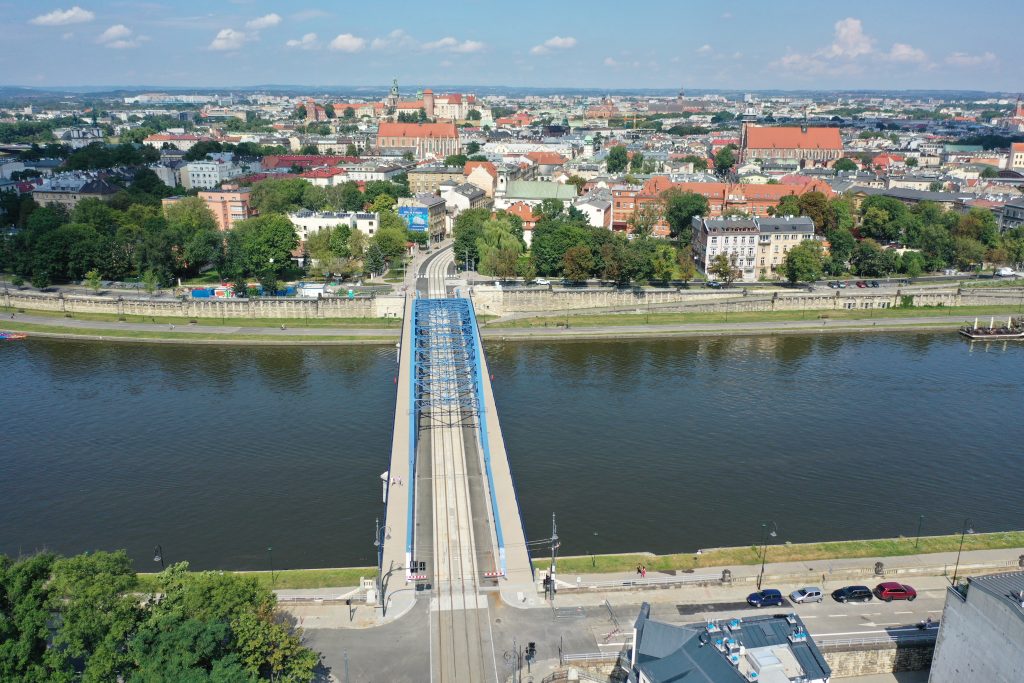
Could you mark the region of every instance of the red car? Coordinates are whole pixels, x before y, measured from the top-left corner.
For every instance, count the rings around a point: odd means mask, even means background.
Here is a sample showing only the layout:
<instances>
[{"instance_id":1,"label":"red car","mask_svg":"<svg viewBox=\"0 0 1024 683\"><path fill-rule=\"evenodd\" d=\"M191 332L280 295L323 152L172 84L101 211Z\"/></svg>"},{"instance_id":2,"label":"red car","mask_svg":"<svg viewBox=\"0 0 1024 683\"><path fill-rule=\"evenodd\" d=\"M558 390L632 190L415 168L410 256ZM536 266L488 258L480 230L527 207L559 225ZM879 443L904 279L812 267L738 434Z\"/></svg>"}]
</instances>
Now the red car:
<instances>
[{"instance_id":1,"label":"red car","mask_svg":"<svg viewBox=\"0 0 1024 683\"><path fill-rule=\"evenodd\" d=\"M917 596L916 590L909 585L892 582L884 582L875 587L874 592L875 596L880 600L887 602L894 600L904 600L913 601Z\"/></svg>"}]
</instances>

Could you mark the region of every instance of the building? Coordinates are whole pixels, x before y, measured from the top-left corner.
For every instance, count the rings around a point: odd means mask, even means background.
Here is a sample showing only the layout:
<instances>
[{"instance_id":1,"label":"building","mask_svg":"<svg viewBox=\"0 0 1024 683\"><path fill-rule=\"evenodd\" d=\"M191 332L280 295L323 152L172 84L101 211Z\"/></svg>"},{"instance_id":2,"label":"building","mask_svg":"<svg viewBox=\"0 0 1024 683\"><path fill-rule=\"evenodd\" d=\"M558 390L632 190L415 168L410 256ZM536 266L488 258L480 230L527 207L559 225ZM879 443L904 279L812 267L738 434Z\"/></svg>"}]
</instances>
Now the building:
<instances>
[{"instance_id":1,"label":"building","mask_svg":"<svg viewBox=\"0 0 1024 683\"><path fill-rule=\"evenodd\" d=\"M350 180L346 171L340 168L314 168L300 174L300 177L315 186L322 187L328 187L342 184Z\"/></svg>"},{"instance_id":2,"label":"building","mask_svg":"<svg viewBox=\"0 0 1024 683\"><path fill-rule=\"evenodd\" d=\"M379 214L375 213L353 212L327 212L319 213L307 210L287 214L289 219L295 227L296 233L300 241L305 242L311 233L315 233L325 228L332 228L340 226L346 226L352 229L357 229L368 236L374 235L379 225Z\"/></svg>"},{"instance_id":3,"label":"building","mask_svg":"<svg viewBox=\"0 0 1024 683\"><path fill-rule=\"evenodd\" d=\"M69 147L73 149L81 149L93 143L98 142L102 143L104 140L103 130L99 127L95 126L81 127L59 128L53 130L53 134L58 143Z\"/></svg>"},{"instance_id":4,"label":"building","mask_svg":"<svg viewBox=\"0 0 1024 683\"><path fill-rule=\"evenodd\" d=\"M493 163L484 161L468 161L463 169L463 173L467 182L481 188L486 193L488 197L493 197L498 176L497 169Z\"/></svg>"},{"instance_id":5,"label":"building","mask_svg":"<svg viewBox=\"0 0 1024 683\"><path fill-rule=\"evenodd\" d=\"M452 123L399 123L385 122L380 124L377 135L377 149L382 152L386 150L408 150L421 159L431 155L441 158L461 153L461 145L456 126Z\"/></svg>"},{"instance_id":6,"label":"building","mask_svg":"<svg viewBox=\"0 0 1024 683\"><path fill-rule=\"evenodd\" d=\"M186 189L212 189L224 182L236 178L242 174L241 168L233 163L222 160L203 160L190 162L181 169L180 176L182 186Z\"/></svg>"},{"instance_id":7,"label":"building","mask_svg":"<svg viewBox=\"0 0 1024 683\"><path fill-rule=\"evenodd\" d=\"M466 180L461 167L432 166L424 166L410 170L407 175L410 193L414 194L438 192L442 183L450 181L460 184Z\"/></svg>"},{"instance_id":8,"label":"building","mask_svg":"<svg viewBox=\"0 0 1024 683\"><path fill-rule=\"evenodd\" d=\"M454 216L466 210L488 205L490 201L485 192L475 185L468 183L453 185L447 185L442 188L441 197L445 202L447 210Z\"/></svg>"},{"instance_id":9,"label":"building","mask_svg":"<svg viewBox=\"0 0 1024 683\"><path fill-rule=\"evenodd\" d=\"M1024 226L1024 200L1014 200L1003 205L1000 215L999 227L1001 232L1018 228Z\"/></svg>"},{"instance_id":10,"label":"building","mask_svg":"<svg viewBox=\"0 0 1024 683\"><path fill-rule=\"evenodd\" d=\"M1013 572L968 578L966 584L948 588L928 679L929 683L957 683L965 681L1024 681L1024 571Z\"/></svg>"},{"instance_id":11,"label":"building","mask_svg":"<svg viewBox=\"0 0 1024 683\"><path fill-rule=\"evenodd\" d=\"M728 254L736 269L740 271L739 280L745 282L776 278L788 251L806 239L822 239L814 235L814 223L809 217L751 218L720 218L694 217L692 223L693 236L692 243L694 258L701 271L707 274L716 256L720 254Z\"/></svg>"},{"instance_id":12,"label":"building","mask_svg":"<svg viewBox=\"0 0 1024 683\"><path fill-rule=\"evenodd\" d=\"M595 192L591 195L584 196L574 202L573 206L587 216L589 224L593 226L607 229L611 229L612 202Z\"/></svg>"},{"instance_id":13,"label":"building","mask_svg":"<svg viewBox=\"0 0 1024 683\"><path fill-rule=\"evenodd\" d=\"M1024 171L1024 142L1011 143L1008 167L1012 170Z\"/></svg>"},{"instance_id":14,"label":"building","mask_svg":"<svg viewBox=\"0 0 1024 683\"><path fill-rule=\"evenodd\" d=\"M167 145L184 152L188 151L196 144L200 142L210 142L214 139L207 136L202 136L191 134L157 133L147 137L143 141L144 144L160 149Z\"/></svg>"},{"instance_id":15,"label":"building","mask_svg":"<svg viewBox=\"0 0 1024 683\"><path fill-rule=\"evenodd\" d=\"M237 221L243 220L255 216L256 212L251 208L249 203L250 189L226 184L220 189L199 191L198 197L204 201L213 214L217 222L219 230L224 231L232 229ZM165 208L170 205L182 200L182 195L162 199L162 203Z\"/></svg>"},{"instance_id":16,"label":"building","mask_svg":"<svg viewBox=\"0 0 1024 683\"><path fill-rule=\"evenodd\" d=\"M634 626L632 654L628 682L633 683L666 683L678 681L691 681L702 683L740 683L754 681L769 683L829 683L832 674L831 669L797 614L745 617L681 626L650 620L650 605L644 602Z\"/></svg>"},{"instance_id":17,"label":"building","mask_svg":"<svg viewBox=\"0 0 1024 683\"><path fill-rule=\"evenodd\" d=\"M841 158L843 151L839 128L798 126L788 127L766 127L744 124L742 128L740 151L740 162L758 159L795 159L803 162L803 165L823 165Z\"/></svg>"},{"instance_id":18,"label":"building","mask_svg":"<svg viewBox=\"0 0 1024 683\"><path fill-rule=\"evenodd\" d=\"M416 194L411 197L403 197L398 199L398 213L407 223L409 231L428 232L430 241L437 242L443 240L446 232L446 203L444 199L432 194Z\"/></svg>"},{"instance_id":19,"label":"building","mask_svg":"<svg viewBox=\"0 0 1024 683\"><path fill-rule=\"evenodd\" d=\"M506 183L503 188L499 188L495 195L495 209L504 209L518 202L522 202L532 206L541 204L544 200L552 199L561 201L563 205L567 205L577 197L577 189L575 185L554 182L515 180Z\"/></svg>"},{"instance_id":20,"label":"building","mask_svg":"<svg viewBox=\"0 0 1024 683\"><path fill-rule=\"evenodd\" d=\"M101 178L96 178L73 175L50 178L45 180L32 191L33 199L40 205L60 205L70 211L83 199L93 198L105 201L109 200L121 189Z\"/></svg>"}]
</instances>

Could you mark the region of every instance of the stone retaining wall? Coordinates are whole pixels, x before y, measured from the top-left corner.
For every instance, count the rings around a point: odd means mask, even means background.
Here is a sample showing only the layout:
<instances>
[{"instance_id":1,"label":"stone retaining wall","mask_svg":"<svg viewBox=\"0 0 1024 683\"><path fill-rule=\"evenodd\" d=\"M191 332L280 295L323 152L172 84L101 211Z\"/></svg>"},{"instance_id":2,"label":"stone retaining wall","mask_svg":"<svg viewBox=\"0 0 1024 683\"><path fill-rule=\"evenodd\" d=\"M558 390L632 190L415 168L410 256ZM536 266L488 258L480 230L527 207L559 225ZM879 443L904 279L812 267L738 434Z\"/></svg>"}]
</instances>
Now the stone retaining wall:
<instances>
[{"instance_id":1,"label":"stone retaining wall","mask_svg":"<svg viewBox=\"0 0 1024 683\"><path fill-rule=\"evenodd\" d=\"M825 659L832 670L833 678L843 678L910 671L916 671L930 668L935 643L917 643L904 645L894 644L876 644L829 646L819 646Z\"/></svg>"},{"instance_id":2,"label":"stone retaining wall","mask_svg":"<svg viewBox=\"0 0 1024 683\"><path fill-rule=\"evenodd\" d=\"M0 298L5 308L44 311L53 311L70 314L83 313L98 313L122 316L212 318L236 319L241 318L297 319L312 318L353 318L402 317L405 297L392 295L354 297L326 297L318 299L294 298L212 299L147 298L129 299L112 296L87 296L29 292L7 289Z\"/></svg>"}]
</instances>

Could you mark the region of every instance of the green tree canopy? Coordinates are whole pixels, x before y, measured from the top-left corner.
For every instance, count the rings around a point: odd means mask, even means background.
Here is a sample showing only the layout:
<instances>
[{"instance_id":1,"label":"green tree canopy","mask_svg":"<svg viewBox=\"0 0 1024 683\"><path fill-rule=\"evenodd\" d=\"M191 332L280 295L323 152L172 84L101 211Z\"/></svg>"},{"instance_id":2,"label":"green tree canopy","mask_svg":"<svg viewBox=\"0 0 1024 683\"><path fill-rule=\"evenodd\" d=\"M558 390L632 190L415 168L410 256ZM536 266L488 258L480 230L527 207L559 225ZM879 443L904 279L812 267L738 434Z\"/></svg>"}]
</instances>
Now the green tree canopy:
<instances>
[{"instance_id":1,"label":"green tree canopy","mask_svg":"<svg viewBox=\"0 0 1024 683\"><path fill-rule=\"evenodd\" d=\"M692 238L692 219L697 216L706 216L709 212L709 204L707 198L702 195L675 188L671 188L662 193L661 198L664 208L664 216L669 226L670 235L685 244L689 244Z\"/></svg>"},{"instance_id":2,"label":"green tree canopy","mask_svg":"<svg viewBox=\"0 0 1024 683\"><path fill-rule=\"evenodd\" d=\"M782 272L791 283L804 282L813 282L821 279L823 272L824 255L821 243L816 240L805 240L788 251L782 265Z\"/></svg>"},{"instance_id":3,"label":"green tree canopy","mask_svg":"<svg viewBox=\"0 0 1024 683\"><path fill-rule=\"evenodd\" d=\"M606 161L608 173L618 173L626 169L628 162L628 154L625 146L621 145L616 145L609 150Z\"/></svg>"}]
</instances>

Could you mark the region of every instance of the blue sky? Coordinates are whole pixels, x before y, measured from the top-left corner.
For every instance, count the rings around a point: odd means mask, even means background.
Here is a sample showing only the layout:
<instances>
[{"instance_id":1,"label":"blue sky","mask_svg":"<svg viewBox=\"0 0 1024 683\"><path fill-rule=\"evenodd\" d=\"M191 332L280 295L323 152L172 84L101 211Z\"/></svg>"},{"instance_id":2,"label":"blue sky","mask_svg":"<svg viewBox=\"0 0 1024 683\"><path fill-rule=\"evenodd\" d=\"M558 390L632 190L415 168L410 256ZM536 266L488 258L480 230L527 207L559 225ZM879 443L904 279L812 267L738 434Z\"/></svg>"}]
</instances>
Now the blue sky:
<instances>
[{"instance_id":1,"label":"blue sky","mask_svg":"<svg viewBox=\"0 0 1024 683\"><path fill-rule=\"evenodd\" d=\"M816 88L950 89L1024 90L1024 73L1015 50L1024 20L1024 4L1017 0L992 5L982 14L975 3L945 0L861 0L857 2L653 0L638 3L525 0L499 3L490 0L432 1L203 0L103 1L0 0L6 44L0 56L1 81L18 85L150 85L207 87L262 84L381 85L396 77L400 83L546 86L783 89Z\"/></svg>"}]
</instances>

